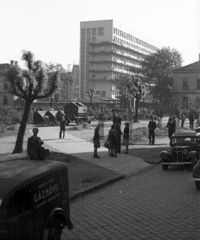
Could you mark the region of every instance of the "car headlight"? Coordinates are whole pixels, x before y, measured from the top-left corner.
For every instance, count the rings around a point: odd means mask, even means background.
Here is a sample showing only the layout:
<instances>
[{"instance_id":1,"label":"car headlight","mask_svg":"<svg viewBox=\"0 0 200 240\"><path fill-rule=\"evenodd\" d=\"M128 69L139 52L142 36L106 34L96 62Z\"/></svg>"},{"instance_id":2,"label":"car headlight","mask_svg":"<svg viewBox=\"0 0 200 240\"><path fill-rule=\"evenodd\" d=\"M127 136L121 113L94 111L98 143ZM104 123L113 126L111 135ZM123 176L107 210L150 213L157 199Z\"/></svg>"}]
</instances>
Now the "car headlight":
<instances>
[{"instance_id":1,"label":"car headlight","mask_svg":"<svg viewBox=\"0 0 200 240\"><path fill-rule=\"evenodd\" d=\"M187 149L184 149L183 152L184 156L185 155L188 153Z\"/></svg>"}]
</instances>

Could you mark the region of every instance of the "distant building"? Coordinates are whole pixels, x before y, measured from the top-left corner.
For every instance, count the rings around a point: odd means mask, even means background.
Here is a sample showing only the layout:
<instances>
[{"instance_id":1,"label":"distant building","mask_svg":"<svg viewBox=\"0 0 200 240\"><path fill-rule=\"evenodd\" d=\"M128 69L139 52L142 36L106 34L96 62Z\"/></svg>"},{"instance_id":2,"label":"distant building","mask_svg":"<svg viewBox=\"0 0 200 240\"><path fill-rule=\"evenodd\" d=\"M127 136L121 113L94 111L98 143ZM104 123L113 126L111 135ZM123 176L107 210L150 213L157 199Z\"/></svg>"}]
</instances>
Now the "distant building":
<instances>
[{"instance_id":1,"label":"distant building","mask_svg":"<svg viewBox=\"0 0 200 240\"><path fill-rule=\"evenodd\" d=\"M79 65L73 65L71 74L73 81L72 85L73 93L72 100L77 101L79 101L80 97L80 93L79 89L80 91L79 84Z\"/></svg>"},{"instance_id":2,"label":"distant building","mask_svg":"<svg viewBox=\"0 0 200 240\"><path fill-rule=\"evenodd\" d=\"M4 76L6 69L8 69L10 66L11 65L17 64L17 62L11 61L10 64L6 63L2 64L0 64L0 106L13 106L14 101L13 94L10 93L9 84L10 83L5 82L5 78Z\"/></svg>"},{"instance_id":3,"label":"distant building","mask_svg":"<svg viewBox=\"0 0 200 240\"><path fill-rule=\"evenodd\" d=\"M199 55L199 61L193 63L173 70L173 104L174 108L183 109L189 109L200 110L200 53Z\"/></svg>"},{"instance_id":4,"label":"distant building","mask_svg":"<svg viewBox=\"0 0 200 240\"><path fill-rule=\"evenodd\" d=\"M81 100L89 101L88 92L91 85L95 86L95 95L102 99L116 99L116 89L112 82L117 77L121 74L131 76L135 70L141 66L141 62L145 57L145 56L155 52L161 47L161 45L152 40L113 20L101 20L99 21L88 21L80 23L80 68L79 73L80 95Z\"/></svg>"}]
</instances>

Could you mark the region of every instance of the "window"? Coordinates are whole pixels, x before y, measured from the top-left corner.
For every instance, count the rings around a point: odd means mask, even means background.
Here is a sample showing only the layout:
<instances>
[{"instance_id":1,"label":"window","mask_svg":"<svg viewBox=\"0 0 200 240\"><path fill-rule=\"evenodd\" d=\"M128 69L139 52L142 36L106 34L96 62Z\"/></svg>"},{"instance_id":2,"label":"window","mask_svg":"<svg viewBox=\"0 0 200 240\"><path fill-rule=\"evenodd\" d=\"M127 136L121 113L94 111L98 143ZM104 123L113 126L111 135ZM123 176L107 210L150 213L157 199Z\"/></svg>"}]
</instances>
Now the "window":
<instances>
[{"instance_id":1,"label":"window","mask_svg":"<svg viewBox=\"0 0 200 240\"><path fill-rule=\"evenodd\" d=\"M26 212L30 210L31 208L31 190L28 188L24 188L24 189L15 194L14 196L10 198L8 203L7 206L7 217L10 219Z\"/></svg>"},{"instance_id":2,"label":"window","mask_svg":"<svg viewBox=\"0 0 200 240\"><path fill-rule=\"evenodd\" d=\"M8 105L8 97L7 96L3 96L3 105Z\"/></svg>"},{"instance_id":3,"label":"window","mask_svg":"<svg viewBox=\"0 0 200 240\"><path fill-rule=\"evenodd\" d=\"M101 91L101 95L102 97L106 97L106 91Z\"/></svg>"},{"instance_id":4,"label":"window","mask_svg":"<svg viewBox=\"0 0 200 240\"><path fill-rule=\"evenodd\" d=\"M92 36L96 36L96 28L92 28Z\"/></svg>"},{"instance_id":5,"label":"window","mask_svg":"<svg viewBox=\"0 0 200 240\"><path fill-rule=\"evenodd\" d=\"M189 89L188 84L188 80L187 79L183 79L183 90L188 90Z\"/></svg>"},{"instance_id":6,"label":"window","mask_svg":"<svg viewBox=\"0 0 200 240\"><path fill-rule=\"evenodd\" d=\"M197 89L200 89L200 79L197 79Z\"/></svg>"},{"instance_id":7,"label":"window","mask_svg":"<svg viewBox=\"0 0 200 240\"><path fill-rule=\"evenodd\" d=\"M104 28L103 27L101 28L97 28L97 35L100 36L104 35Z\"/></svg>"},{"instance_id":8,"label":"window","mask_svg":"<svg viewBox=\"0 0 200 240\"><path fill-rule=\"evenodd\" d=\"M96 91L96 95L100 96L100 91Z\"/></svg>"},{"instance_id":9,"label":"window","mask_svg":"<svg viewBox=\"0 0 200 240\"><path fill-rule=\"evenodd\" d=\"M81 36L85 36L85 29L81 29Z\"/></svg>"},{"instance_id":10,"label":"window","mask_svg":"<svg viewBox=\"0 0 200 240\"><path fill-rule=\"evenodd\" d=\"M4 90L8 90L8 83L5 82L4 85Z\"/></svg>"}]
</instances>

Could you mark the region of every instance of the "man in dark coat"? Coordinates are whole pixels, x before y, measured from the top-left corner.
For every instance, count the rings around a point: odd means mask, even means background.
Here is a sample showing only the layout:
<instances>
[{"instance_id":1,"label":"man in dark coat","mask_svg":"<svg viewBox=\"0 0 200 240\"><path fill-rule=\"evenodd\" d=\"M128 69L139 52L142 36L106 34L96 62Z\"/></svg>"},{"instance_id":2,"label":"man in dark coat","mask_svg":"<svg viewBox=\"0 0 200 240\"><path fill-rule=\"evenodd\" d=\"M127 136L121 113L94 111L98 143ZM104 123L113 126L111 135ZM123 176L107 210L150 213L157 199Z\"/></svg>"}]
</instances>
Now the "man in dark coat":
<instances>
[{"instance_id":1,"label":"man in dark coat","mask_svg":"<svg viewBox=\"0 0 200 240\"><path fill-rule=\"evenodd\" d=\"M39 128L33 128L33 137L32 135L29 139L28 137L27 148L27 154L30 158L31 159L40 159L40 147L42 146L43 142L42 140L41 142L41 138L37 136L39 130L37 129Z\"/></svg>"},{"instance_id":2,"label":"man in dark coat","mask_svg":"<svg viewBox=\"0 0 200 240\"><path fill-rule=\"evenodd\" d=\"M121 127L121 117L120 119L118 116L117 121L115 124L115 128L117 141L117 153L120 153L121 151L121 134L122 136Z\"/></svg>"},{"instance_id":3,"label":"man in dark coat","mask_svg":"<svg viewBox=\"0 0 200 240\"><path fill-rule=\"evenodd\" d=\"M154 145L155 139L155 135L156 123L153 119L153 116L151 116L148 126L149 130L149 145Z\"/></svg>"},{"instance_id":4,"label":"man in dark coat","mask_svg":"<svg viewBox=\"0 0 200 240\"><path fill-rule=\"evenodd\" d=\"M168 136L170 140L171 138L171 136L175 133L176 129L176 123L173 117L170 117L169 119L166 127L168 128Z\"/></svg>"},{"instance_id":5,"label":"man in dark coat","mask_svg":"<svg viewBox=\"0 0 200 240\"><path fill-rule=\"evenodd\" d=\"M193 129L194 119L194 114L191 112L189 116L189 118L190 128Z\"/></svg>"},{"instance_id":6,"label":"man in dark coat","mask_svg":"<svg viewBox=\"0 0 200 240\"><path fill-rule=\"evenodd\" d=\"M63 133L63 139L65 137L66 125L66 119L65 121L64 117L62 117L60 123L60 129L59 138L61 138L62 137L62 133Z\"/></svg>"}]
</instances>

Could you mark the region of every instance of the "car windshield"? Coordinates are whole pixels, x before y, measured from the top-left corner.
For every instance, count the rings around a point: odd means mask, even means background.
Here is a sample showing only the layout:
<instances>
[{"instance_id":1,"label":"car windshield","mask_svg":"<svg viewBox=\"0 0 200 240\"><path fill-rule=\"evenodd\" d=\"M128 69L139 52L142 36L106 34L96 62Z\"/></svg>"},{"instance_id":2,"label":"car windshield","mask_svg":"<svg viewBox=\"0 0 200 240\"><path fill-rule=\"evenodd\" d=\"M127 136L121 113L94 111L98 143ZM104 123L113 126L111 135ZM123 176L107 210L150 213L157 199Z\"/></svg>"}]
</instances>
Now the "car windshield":
<instances>
[{"instance_id":1,"label":"car windshield","mask_svg":"<svg viewBox=\"0 0 200 240\"><path fill-rule=\"evenodd\" d=\"M185 145L196 144L196 142L197 138L195 137L191 137L187 136L185 137L174 137L172 140L172 144L181 144Z\"/></svg>"}]
</instances>

